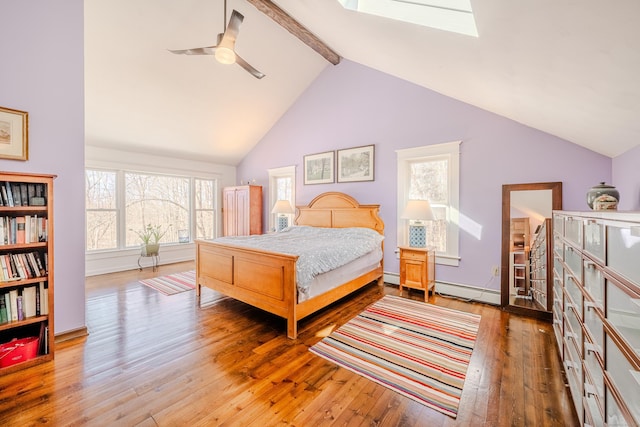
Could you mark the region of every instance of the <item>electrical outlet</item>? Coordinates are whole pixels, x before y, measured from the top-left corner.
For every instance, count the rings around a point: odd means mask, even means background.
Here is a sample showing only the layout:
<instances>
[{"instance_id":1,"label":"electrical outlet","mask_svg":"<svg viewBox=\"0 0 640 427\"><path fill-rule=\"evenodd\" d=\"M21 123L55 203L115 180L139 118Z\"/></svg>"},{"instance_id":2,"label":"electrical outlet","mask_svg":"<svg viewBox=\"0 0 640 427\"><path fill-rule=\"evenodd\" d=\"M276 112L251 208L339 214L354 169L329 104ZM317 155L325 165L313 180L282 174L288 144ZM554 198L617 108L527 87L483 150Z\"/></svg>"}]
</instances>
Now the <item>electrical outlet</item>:
<instances>
[{"instance_id":1,"label":"electrical outlet","mask_svg":"<svg viewBox=\"0 0 640 427\"><path fill-rule=\"evenodd\" d=\"M493 266L492 269L492 275L498 277L500 273L500 269L499 266Z\"/></svg>"}]
</instances>

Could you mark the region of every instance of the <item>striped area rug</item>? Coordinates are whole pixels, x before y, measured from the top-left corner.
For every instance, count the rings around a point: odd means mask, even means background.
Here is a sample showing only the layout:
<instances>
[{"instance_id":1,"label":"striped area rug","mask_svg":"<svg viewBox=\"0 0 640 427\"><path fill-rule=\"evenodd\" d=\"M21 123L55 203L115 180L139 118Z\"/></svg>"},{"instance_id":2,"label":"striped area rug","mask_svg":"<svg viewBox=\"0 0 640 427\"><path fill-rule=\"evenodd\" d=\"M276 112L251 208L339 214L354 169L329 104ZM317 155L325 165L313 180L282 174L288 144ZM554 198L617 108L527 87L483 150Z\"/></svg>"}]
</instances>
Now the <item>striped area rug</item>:
<instances>
[{"instance_id":1,"label":"striped area rug","mask_svg":"<svg viewBox=\"0 0 640 427\"><path fill-rule=\"evenodd\" d=\"M395 296L386 295L350 321L310 348L311 352L378 383L427 406L455 418L457 413L465 377L479 327L480 316Z\"/></svg>"},{"instance_id":2,"label":"striped area rug","mask_svg":"<svg viewBox=\"0 0 640 427\"><path fill-rule=\"evenodd\" d=\"M196 274L194 269L193 271L182 272L149 279L141 280L139 282L164 294L165 295L172 295L178 293L195 289L195 278Z\"/></svg>"}]
</instances>

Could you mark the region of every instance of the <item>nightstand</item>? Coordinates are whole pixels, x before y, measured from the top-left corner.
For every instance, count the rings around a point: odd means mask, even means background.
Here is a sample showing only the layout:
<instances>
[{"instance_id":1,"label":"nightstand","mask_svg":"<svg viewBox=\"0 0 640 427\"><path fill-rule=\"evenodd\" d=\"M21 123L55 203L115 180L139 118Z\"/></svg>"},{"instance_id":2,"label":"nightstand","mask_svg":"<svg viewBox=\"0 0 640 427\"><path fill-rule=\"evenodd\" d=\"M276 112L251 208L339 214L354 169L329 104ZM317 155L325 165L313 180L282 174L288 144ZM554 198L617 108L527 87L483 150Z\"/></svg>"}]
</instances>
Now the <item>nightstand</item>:
<instances>
[{"instance_id":1,"label":"nightstand","mask_svg":"<svg viewBox=\"0 0 640 427\"><path fill-rule=\"evenodd\" d=\"M425 294L425 302L428 301L429 292L435 293L435 251L430 248L404 247L399 247L400 253L400 279L399 290L401 295L404 287L424 290Z\"/></svg>"}]
</instances>

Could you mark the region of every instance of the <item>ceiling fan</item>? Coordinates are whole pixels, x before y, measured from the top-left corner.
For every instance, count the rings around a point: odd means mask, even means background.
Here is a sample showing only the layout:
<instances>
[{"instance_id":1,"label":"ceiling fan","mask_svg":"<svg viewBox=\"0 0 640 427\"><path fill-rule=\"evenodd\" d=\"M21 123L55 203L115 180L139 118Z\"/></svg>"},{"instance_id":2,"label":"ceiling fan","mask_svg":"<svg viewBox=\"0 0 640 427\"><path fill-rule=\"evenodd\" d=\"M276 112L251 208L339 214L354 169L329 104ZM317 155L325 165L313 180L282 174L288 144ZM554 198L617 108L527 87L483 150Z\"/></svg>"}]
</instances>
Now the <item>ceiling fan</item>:
<instances>
[{"instance_id":1,"label":"ceiling fan","mask_svg":"<svg viewBox=\"0 0 640 427\"><path fill-rule=\"evenodd\" d=\"M197 55L214 55L217 61L223 64L231 64L236 63L254 76L259 79L263 78L265 74L257 70L238 55L235 51L235 44L238 34L240 25L243 21L244 15L233 9L228 25L226 23L226 0L224 1L224 14L223 19L225 19L224 32L217 35L217 44L213 46L180 50L168 50L174 54Z\"/></svg>"}]
</instances>

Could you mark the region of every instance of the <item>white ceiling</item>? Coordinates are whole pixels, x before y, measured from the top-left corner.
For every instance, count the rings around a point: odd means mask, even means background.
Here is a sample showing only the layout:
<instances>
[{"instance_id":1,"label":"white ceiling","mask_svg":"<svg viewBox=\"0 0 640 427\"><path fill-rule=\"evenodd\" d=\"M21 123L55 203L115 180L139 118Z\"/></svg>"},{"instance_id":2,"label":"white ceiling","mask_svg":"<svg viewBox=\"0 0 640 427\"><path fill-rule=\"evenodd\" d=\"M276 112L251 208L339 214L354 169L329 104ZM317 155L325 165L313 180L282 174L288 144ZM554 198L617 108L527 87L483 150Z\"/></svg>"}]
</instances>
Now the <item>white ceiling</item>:
<instances>
[{"instance_id":1,"label":"white ceiling","mask_svg":"<svg viewBox=\"0 0 640 427\"><path fill-rule=\"evenodd\" d=\"M344 58L376 69L568 140L613 158L640 144L640 28L636 21L640 13L639 0L596 1L502 0L472 0L479 37L474 38L346 10L335 0L277 0L273 1ZM217 33L223 31L223 0L85 0L85 68L86 138L89 145L145 151L235 165L253 148L324 68L334 66L244 0L228 0L228 16L234 8L245 16L236 45L237 53L267 76L259 81L238 66L218 64L213 57L173 55L166 50L214 45Z\"/></svg>"}]
</instances>

